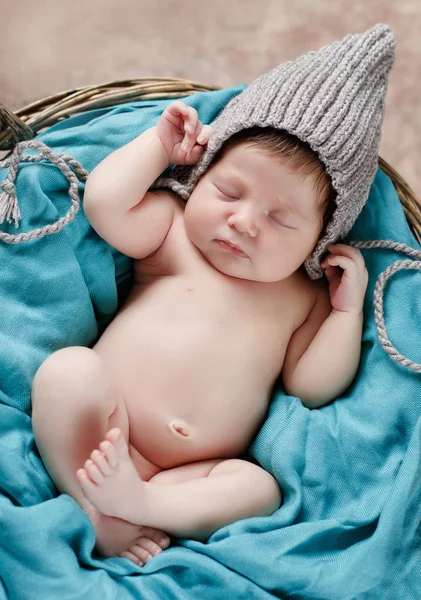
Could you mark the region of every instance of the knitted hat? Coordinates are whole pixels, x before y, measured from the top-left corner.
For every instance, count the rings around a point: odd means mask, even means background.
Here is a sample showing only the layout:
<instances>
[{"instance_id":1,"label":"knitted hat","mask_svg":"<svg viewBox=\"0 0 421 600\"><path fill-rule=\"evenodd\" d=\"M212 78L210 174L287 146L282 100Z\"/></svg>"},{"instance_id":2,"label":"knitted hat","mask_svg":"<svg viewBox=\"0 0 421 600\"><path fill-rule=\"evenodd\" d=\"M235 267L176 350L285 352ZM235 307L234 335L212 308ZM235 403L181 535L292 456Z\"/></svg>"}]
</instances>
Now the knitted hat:
<instances>
[{"instance_id":1,"label":"knitted hat","mask_svg":"<svg viewBox=\"0 0 421 600\"><path fill-rule=\"evenodd\" d=\"M212 124L214 132L200 160L195 165L174 167L169 178L159 178L154 187L169 187L187 201L200 177L209 167L216 153L231 136L241 130L255 126L275 128L285 130L308 144L318 155L330 176L336 195L336 205L331 221L312 253L304 263L310 278L316 279L324 275L319 263L328 246L348 233L366 202L377 168L381 124L383 120L387 78L393 65L395 43L393 33L387 25L377 24L365 33L346 36L343 40L332 43L292 61L280 65L256 79L241 93L231 100Z\"/></svg>"}]
</instances>

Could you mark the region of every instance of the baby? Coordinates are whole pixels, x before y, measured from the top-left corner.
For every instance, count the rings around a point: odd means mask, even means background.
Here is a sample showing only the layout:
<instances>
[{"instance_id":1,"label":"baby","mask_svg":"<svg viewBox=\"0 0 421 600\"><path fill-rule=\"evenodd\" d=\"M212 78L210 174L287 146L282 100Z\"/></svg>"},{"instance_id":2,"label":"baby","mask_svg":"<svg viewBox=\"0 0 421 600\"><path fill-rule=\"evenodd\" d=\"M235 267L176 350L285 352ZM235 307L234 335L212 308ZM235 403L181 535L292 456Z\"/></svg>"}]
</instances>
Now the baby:
<instances>
[{"instance_id":1,"label":"baby","mask_svg":"<svg viewBox=\"0 0 421 600\"><path fill-rule=\"evenodd\" d=\"M277 126L248 128L228 137L190 193L187 204L167 188L152 186L168 165L197 165L215 137L213 128L200 122L196 110L177 100L167 107L156 125L104 159L87 178L84 200L84 212L97 233L118 251L134 258L134 283L126 301L93 348L71 347L52 353L38 369L32 388L33 424L36 443L50 475L61 492L70 494L87 514L95 529L97 550L105 556L120 555L140 565L169 545L169 535L204 540L218 529L239 519L270 515L281 506L282 496L277 480L259 466L241 458L264 420L273 387L280 373L287 393L297 397L309 408L317 408L335 399L350 385L358 368L363 320L362 311L368 276L360 251L344 244L332 244L320 265L325 279L310 278L303 265L327 230L339 198L324 165L310 146Z\"/></svg>"}]
</instances>

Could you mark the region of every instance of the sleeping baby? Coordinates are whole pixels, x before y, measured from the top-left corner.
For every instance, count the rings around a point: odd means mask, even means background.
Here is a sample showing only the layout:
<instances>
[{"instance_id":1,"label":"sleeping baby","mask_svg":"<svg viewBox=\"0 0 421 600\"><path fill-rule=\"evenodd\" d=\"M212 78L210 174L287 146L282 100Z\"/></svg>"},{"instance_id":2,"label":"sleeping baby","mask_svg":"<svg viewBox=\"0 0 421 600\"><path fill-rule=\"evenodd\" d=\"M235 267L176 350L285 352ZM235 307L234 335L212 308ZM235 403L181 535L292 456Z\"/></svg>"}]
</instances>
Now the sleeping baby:
<instances>
[{"instance_id":1,"label":"sleeping baby","mask_svg":"<svg viewBox=\"0 0 421 600\"><path fill-rule=\"evenodd\" d=\"M71 495L88 516L96 532L96 549L104 556L123 556L141 565L168 546L171 536L205 541L215 530L241 519L270 515L282 505L282 492L276 479L261 467L242 458L265 418L273 388L280 374L286 393L299 398L308 409L320 407L338 397L352 382L359 364L363 317L362 311L368 276L360 251L337 241L346 235L365 203L376 169L385 90L393 55L393 38L388 28L380 24L364 34L351 36L265 74L229 103L212 126L202 124L195 109L178 100L168 105L156 125L105 158L87 177L83 210L95 231L115 249L134 259L134 283L122 307L93 347L67 347L52 353L39 367L32 386L33 426L37 446L49 473L60 492ZM158 178L172 164L170 178Z\"/></svg>"}]
</instances>

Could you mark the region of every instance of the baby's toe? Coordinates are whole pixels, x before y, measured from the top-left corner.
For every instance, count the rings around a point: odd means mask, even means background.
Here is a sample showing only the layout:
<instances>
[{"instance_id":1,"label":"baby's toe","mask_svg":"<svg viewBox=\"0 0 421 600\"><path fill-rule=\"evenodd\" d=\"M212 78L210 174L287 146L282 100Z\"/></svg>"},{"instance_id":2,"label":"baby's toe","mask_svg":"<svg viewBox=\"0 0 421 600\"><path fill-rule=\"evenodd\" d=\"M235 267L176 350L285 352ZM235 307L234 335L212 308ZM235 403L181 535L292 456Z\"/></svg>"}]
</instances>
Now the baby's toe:
<instances>
[{"instance_id":1,"label":"baby's toe","mask_svg":"<svg viewBox=\"0 0 421 600\"><path fill-rule=\"evenodd\" d=\"M171 540L169 536L164 533L163 533L159 535L155 541L162 549L167 549L170 544Z\"/></svg>"},{"instance_id":2,"label":"baby's toe","mask_svg":"<svg viewBox=\"0 0 421 600\"><path fill-rule=\"evenodd\" d=\"M92 490L92 489L96 487L96 485L90 478L85 469L82 468L77 471L76 474L78 480L83 492L86 496L87 497L91 494Z\"/></svg>"},{"instance_id":3,"label":"baby's toe","mask_svg":"<svg viewBox=\"0 0 421 600\"><path fill-rule=\"evenodd\" d=\"M84 468L87 473L89 477L93 482L97 484L101 484L104 480L104 476L103 475L96 465L94 464L92 460L88 459L84 464Z\"/></svg>"},{"instance_id":4,"label":"baby's toe","mask_svg":"<svg viewBox=\"0 0 421 600\"><path fill-rule=\"evenodd\" d=\"M150 560L154 555L159 554L162 550L160 547L153 543L153 542L149 545L144 542L135 544L128 549L133 554L144 564ZM147 541L150 542L150 540Z\"/></svg>"},{"instance_id":5,"label":"baby's toe","mask_svg":"<svg viewBox=\"0 0 421 600\"><path fill-rule=\"evenodd\" d=\"M91 454L91 460L97 467L104 476L108 476L112 474L113 470L110 464L106 458L103 453L98 450L94 450Z\"/></svg>"},{"instance_id":6,"label":"baby's toe","mask_svg":"<svg viewBox=\"0 0 421 600\"><path fill-rule=\"evenodd\" d=\"M145 563L142 561L134 554L128 550L121 553L120 556L127 559L140 566L143 566Z\"/></svg>"},{"instance_id":7,"label":"baby's toe","mask_svg":"<svg viewBox=\"0 0 421 600\"><path fill-rule=\"evenodd\" d=\"M163 549L160 545L149 538L138 538L140 539L136 540L135 545L137 545L143 548L149 552L152 556L154 556L160 553Z\"/></svg>"},{"instance_id":8,"label":"baby's toe","mask_svg":"<svg viewBox=\"0 0 421 600\"><path fill-rule=\"evenodd\" d=\"M118 428L113 428L107 433L106 438L112 444L116 451L119 458L124 457L128 452L128 446L126 441L123 435L121 430Z\"/></svg>"},{"instance_id":9,"label":"baby's toe","mask_svg":"<svg viewBox=\"0 0 421 600\"><path fill-rule=\"evenodd\" d=\"M106 440L100 443L100 448L101 452L102 452L110 466L113 468L117 466L119 459L117 451L114 445L110 441Z\"/></svg>"},{"instance_id":10,"label":"baby's toe","mask_svg":"<svg viewBox=\"0 0 421 600\"><path fill-rule=\"evenodd\" d=\"M161 530L157 529L151 527L143 526L139 533L141 533L140 539L148 538L154 542L163 549L167 548L170 544L170 537L166 533Z\"/></svg>"}]
</instances>

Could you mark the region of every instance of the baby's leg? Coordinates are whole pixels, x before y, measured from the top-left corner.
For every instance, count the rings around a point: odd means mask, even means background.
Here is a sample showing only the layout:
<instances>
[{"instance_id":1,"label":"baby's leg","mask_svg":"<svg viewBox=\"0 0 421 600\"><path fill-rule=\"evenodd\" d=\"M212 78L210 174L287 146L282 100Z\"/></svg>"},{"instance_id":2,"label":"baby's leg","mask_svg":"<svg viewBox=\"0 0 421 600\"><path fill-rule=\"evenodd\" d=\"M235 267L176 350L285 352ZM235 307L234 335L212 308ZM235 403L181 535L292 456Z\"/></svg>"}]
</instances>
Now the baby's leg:
<instances>
[{"instance_id":1,"label":"baby's leg","mask_svg":"<svg viewBox=\"0 0 421 600\"><path fill-rule=\"evenodd\" d=\"M128 432L128 420L124 403L116 386L104 369L101 358L91 349L83 347L68 347L53 353L42 364L35 375L32 387L32 423L37 446L46 467L56 485L61 492L69 494L78 501L83 499L76 477L76 471L98 445L108 430L110 423L118 424L126 440Z\"/></svg>"},{"instance_id":2,"label":"baby's leg","mask_svg":"<svg viewBox=\"0 0 421 600\"><path fill-rule=\"evenodd\" d=\"M216 530L237 520L257 516L269 516L281 505L281 492L276 480L268 473L256 465L240 459L205 461L159 472L146 483L139 478L129 455L126 441L118 427L107 432L106 440L102 445L102 457L78 471L78 478L85 494L96 507L106 514L165 530L173 536L205 540Z\"/></svg>"},{"instance_id":3,"label":"baby's leg","mask_svg":"<svg viewBox=\"0 0 421 600\"><path fill-rule=\"evenodd\" d=\"M53 353L42 364L35 375L32 388L32 423L37 446L47 470L60 492L70 494L86 513L95 527L97 538L97 547L103 555L116 555L125 552L140 538L151 537L151 530L103 515L84 497L75 475L78 469L98 446L110 427L116 426L120 427L126 440L128 439L128 418L124 402L117 387L104 367L101 359L93 350L83 347L68 347ZM163 539L163 547L169 543L168 536L155 536L156 541ZM154 548L156 544L149 544L150 549Z\"/></svg>"}]
</instances>

